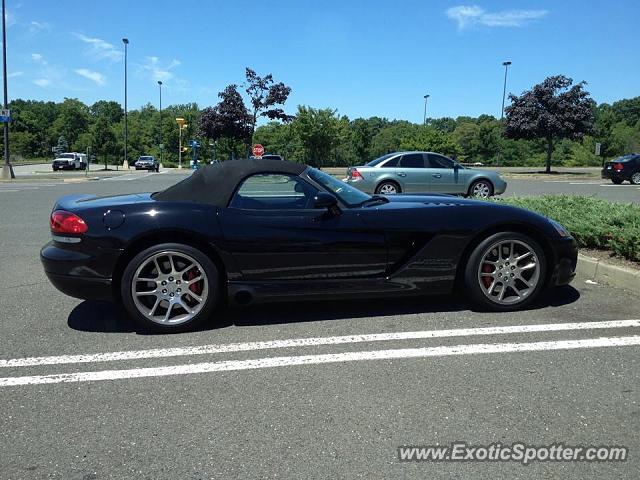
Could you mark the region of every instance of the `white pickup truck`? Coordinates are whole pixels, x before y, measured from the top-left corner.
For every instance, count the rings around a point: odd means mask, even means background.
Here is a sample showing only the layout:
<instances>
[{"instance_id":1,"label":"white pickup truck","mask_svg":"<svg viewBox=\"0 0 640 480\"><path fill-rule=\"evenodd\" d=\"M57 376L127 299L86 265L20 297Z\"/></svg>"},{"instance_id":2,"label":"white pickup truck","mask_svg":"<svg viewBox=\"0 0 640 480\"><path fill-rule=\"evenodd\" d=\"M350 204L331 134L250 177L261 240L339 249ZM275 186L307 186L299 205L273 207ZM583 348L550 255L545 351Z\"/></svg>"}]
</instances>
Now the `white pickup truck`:
<instances>
[{"instance_id":1,"label":"white pickup truck","mask_svg":"<svg viewBox=\"0 0 640 480\"><path fill-rule=\"evenodd\" d=\"M54 172L60 169L82 170L86 169L87 165L87 155L80 153L71 152L69 153L64 153L58 154L52 163L52 168Z\"/></svg>"}]
</instances>

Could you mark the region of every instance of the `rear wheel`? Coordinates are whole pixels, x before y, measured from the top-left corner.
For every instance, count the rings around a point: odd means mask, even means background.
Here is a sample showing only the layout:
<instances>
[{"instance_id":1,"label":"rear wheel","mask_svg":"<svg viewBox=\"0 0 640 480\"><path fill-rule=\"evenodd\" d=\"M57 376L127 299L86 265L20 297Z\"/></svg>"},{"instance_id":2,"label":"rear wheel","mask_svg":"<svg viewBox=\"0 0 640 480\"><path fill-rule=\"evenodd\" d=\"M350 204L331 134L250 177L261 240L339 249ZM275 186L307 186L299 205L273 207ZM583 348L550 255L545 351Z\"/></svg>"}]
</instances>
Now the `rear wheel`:
<instances>
[{"instance_id":1,"label":"rear wheel","mask_svg":"<svg viewBox=\"0 0 640 480\"><path fill-rule=\"evenodd\" d=\"M469 187L468 195L472 197L483 198L488 198L492 196L494 192L493 186L491 182L487 180L477 180Z\"/></svg>"},{"instance_id":2,"label":"rear wheel","mask_svg":"<svg viewBox=\"0 0 640 480\"><path fill-rule=\"evenodd\" d=\"M543 250L537 242L528 236L515 232L505 232L492 235L480 243L473 251L465 268L465 289L469 296L476 304L492 310L505 311L520 309L531 303L543 288L546 275L546 260Z\"/></svg>"},{"instance_id":3,"label":"rear wheel","mask_svg":"<svg viewBox=\"0 0 640 480\"><path fill-rule=\"evenodd\" d=\"M617 185L619 185L623 183L623 179L619 178L612 178L612 182Z\"/></svg>"},{"instance_id":4,"label":"rear wheel","mask_svg":"<svg viewBox=\"0 0 640 480\"><path fill-rule=\"evenodd\" d=\"M205 321L211 314L219 298L218 272L214 263L202 252L188 245L173 243L167 243L151 247L137 254L126 267L121 281L121 295L125 308L134 320L144 329L159 332L176 332L194 329Z\"/></svg>"},{"instance_id":5,"label":"rear wheel","mask_svg":"<svg viewBox=\"0 0 640 480\"><path fill-rule=\"evenodd\" d=\"M401 193L401 189L399 185L395 182L391 181L382 181L378 186L375 192L376 194L391 195Z\"/></svg>"},{"instance_id":6,"label":"rear wheel","mask_svg":"<svg viewBox=\"0 0 640 480\"><path fill-rule=\"evenodd\" d=\"M630 178L630 182L634 185L640 185L640 170L633 173Z\"/></svg>"}]
</instances>

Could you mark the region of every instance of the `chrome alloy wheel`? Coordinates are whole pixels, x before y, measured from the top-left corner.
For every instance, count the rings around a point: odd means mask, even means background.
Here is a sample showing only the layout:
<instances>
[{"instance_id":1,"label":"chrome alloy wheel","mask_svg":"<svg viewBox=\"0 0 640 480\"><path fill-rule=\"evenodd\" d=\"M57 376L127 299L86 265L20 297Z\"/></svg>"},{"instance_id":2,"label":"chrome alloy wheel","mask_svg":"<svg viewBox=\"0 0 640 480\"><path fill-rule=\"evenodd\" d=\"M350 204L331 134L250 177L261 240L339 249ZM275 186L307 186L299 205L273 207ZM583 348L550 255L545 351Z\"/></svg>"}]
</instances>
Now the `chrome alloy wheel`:
<instances>
[{"instance_id":1,"label":"chrome alloy wheel","mask_svg":"<svg viewBox=\"0 0 640 480\"><path fill-rule=\"evenodd\" d=\"M478 281L485 296L494 303L502 305L512 305L522 302L535 290L540 280L540 266L538 257L531 246L521 240L501 240L488 248L484 253L478 269Z\"/></svg>"},{"instance_id":2,"label":"chrome alloy wheel","mask_svg":"<svg viewBox=\"0 0 640 480\"><path fill-rule=\"evenodd\" d=\"M636 185L640 185L640 171L638 172L636 172L632 175L630 180L632 184Z\"/></svg>"},{"instance_id":3,"label":"chrome alloy wheel","mask_svg":"<svg viewBox=\"0 0 640 480\"><path fill-rule=\"evenodd\" d=\"M381 194L388 195L397 194L397 188L394 184L390 183L384 183L379 189L379 193Z\"/></svg>"},{"instance_id":4,"label":"chrome alloy wheel","mask_svg":"<svg viewBox=\"0 0 640 480\"><path fill-rule=\"evenodd\" d=\"M162 251L152 255L144 260L136 270L131 285L131 294L135 305L139 312L151 321L163 325L178 325L188 322L197 315L206 303L209 293L209 283L204 269L194 258L184 253L173 251Z\"/></svg>"},{"instance_id":5,"label":"chrome alloy wheel","mask_svg":"<svg viewBox=\"0 0 640 480\"><path fill-rule=\"evenodd\" d=\"M476 183L473 187L472 192L473 197L485 198L489 198L491 191L491 187L485 182L481 181Z\"/></svg>"}]
</instances>

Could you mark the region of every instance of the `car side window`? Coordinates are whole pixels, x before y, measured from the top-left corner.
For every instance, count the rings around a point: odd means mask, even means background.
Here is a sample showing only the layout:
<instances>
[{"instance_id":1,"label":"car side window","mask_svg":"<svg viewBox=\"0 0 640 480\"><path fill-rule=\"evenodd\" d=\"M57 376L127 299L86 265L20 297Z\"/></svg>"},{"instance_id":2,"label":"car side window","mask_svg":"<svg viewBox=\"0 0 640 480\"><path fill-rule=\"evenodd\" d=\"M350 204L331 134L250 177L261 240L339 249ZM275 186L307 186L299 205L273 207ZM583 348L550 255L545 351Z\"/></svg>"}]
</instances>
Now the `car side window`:
<instances>
[{"instance_id":1,"label":"car side window","mask_svg":"<svg viewBox=\"0 0 640 480\"><path fill-rule=\"evenodd\" d=\"M419 153L415 153L411 154L407 154L403 155L400 161L400 166L407 168L424 168L425 166L423 155Z\"/></svg>"},{"instance_id":2,"label":"car side window","mask_svg":"<svg viewBox=\"0 0 640 480\"><path fill-rule=\"evenodd\" d=\"M453 168L454 164L452 160L441 155L428 154L429 164L431 168Z\"/></svg>"},{"instance_id":3,"label":"car side window","mask_svg":"<svg viewBox=\"0 0 640 480\"><path fill-rule=\"evenodd\" d=\"M401 156L398 156L394 157L385 162L381 167L382 168L394 167L398 166Z\"/></svg>"},{"instance_id":4,"label":"car side window","mask_svg":"<svg viewBox=\"0 0 640 480\"><path fill-rule=\"evenodd\" d=\"M245 179L235 193L229 205L230 208L262 210L305 209L312 208L313 199L318 190L298 177L284 174L266 174L255 174Z\"/></svg>"}]
</instances>

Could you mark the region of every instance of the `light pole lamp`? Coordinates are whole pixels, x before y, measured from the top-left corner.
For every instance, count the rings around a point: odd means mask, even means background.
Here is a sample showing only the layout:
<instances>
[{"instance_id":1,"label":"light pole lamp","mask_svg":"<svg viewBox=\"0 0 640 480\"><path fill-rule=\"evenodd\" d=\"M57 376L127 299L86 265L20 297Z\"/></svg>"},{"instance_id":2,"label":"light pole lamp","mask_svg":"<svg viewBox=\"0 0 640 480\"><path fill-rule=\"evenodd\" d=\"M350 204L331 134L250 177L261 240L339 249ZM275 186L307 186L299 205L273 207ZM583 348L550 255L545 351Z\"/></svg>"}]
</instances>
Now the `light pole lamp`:
<instances>
[{"instance_id":1,"label":"light pole lamp","mask_svg":"<svg viewBox=\"0 0 640 480\"><path fill-rule=\"evenodd\" d=\"M2 37L3 71L4 107L5 111L8 110L8 94L7 71L6 44L6 25L5 0L2 0ZM14 179L15 175L10 161L9 142L9 123L10 118L7 118L3 125L4 133L4 164L2 170L1 177L4 179Z\"/></svg>"},{"instance_id":2,"label":"light pole lamp","mask_svg":"<svg viewBox=\"0 0 640 480\"><path fill-rule=\"evenodd\" d=\"M512 64L512 62L510 61L506 61L502 64L505 68L504 80L503 91L502 105L501 114L501 120L503 120L504 114L504 107L505 103L506 91L507 76L508 66Z\"/></svg>"},{"instance_id":3,"label":"light pole lamp","mask_svg":"<svg viewBox=\"0 0 640 480\"><path fill-rule=\"evenodd\" d=\"M163 158L163 149L164 147L162 129L162 81L158 81L159 91L159 138L160 160L160 166L162 166Z\"/></svg>"},{"instance_id":4,"label":"light pole lamp","mask_svg":"<svg viewBox=\"0 0 640 480\"><path fill-rule=\"evenodd\" d=\"M127 47L130 41L126 38L123 38L122 41L124 45L124 157L123 168L129 169L127 150L128 138L128 124L127 93Z\"/></svg>"},{"instance_id":5,"label":"light pole lamp","mask_svg":"<svg viewBox=\"0 0 640 480\"><path fill-rule=\"evenodd\" d=\"M424 111L423 120L423 124L426 125L426 121L427 103L428 99L430 96L429 94L425 94L424 97Z\"/></svg>"},{"instance_id":6,"label":"light pole lamp","mask_svg":"<svg viewBox=\"0 0 640 480\"><path fill-rule=\"evenodd\" d=\"M179 128L179 161L178 168L181 169L182 167L182 133L183 129L187 127L188 123L187 125L185 118L176 118L176 123L178 124Z\"/></svg>"}]
</instances>

